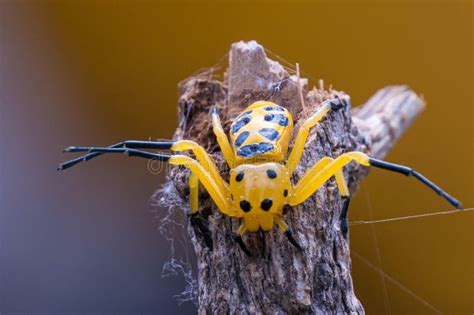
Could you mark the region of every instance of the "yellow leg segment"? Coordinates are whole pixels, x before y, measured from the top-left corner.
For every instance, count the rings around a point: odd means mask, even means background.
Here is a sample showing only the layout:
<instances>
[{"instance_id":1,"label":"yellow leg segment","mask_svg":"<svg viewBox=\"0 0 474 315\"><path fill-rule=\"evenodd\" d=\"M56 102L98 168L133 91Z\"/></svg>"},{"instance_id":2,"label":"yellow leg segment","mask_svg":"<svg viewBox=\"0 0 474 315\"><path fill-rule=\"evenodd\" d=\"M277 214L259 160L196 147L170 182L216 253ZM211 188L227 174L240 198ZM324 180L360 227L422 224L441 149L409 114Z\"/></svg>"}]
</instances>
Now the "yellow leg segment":
<instances>
[{"instance_id":1,"label":"yellow leg segment","mask_svg":"<svg viewBox=\"0 0 474 315\"><path fill-rule=\"evenodd\" d=\"M365 166L370 166L369 162L369 158L365 153L355 151L346 153L331 161L327 159L322 159L319 163L313 165L300 180L293 189L292 195L289 201L290 206L294 206L303 202L325 183L330 177L335 176L342 195L348 195L349 193L345 180L342 183L343 175L341 172L344 166L353 161L355 161ZM322 164L326 163L325 166L321 166L321 161L325 160Z\"/></svg>"},{"instance_id":2,"label":"yellow leg segment","mask_svg":"<svg viewBox=\"0 0 474 315\"><path fill-rule=\"evenodd\" d=\"M222 187L225 187L224 181L220 176L215 179L211 177L210 173L205 170L197 161L187 156L181 155L172 155L168 161L171 165L181 165L185 166L191 170L191 171L198 179L209 193L211 197L216 204L220 211L229 216L235 216L230 203L230 193L228 189L222 189Z\"/></svg>"},{"instance_id":3,"label":"yellow leg segment","mask_svg":"<svg viewBox=\"0 0 474 315\"><path fill-rule=\"evenodd\" d=\"M275 216L275 222L278 226L282 233L286 232L288 229L288 225L284 222L282 218L278 216Z\"/></svg>"},{"instance_id":4,"label":"yellow leg segment","mask_svg":"<svg viewBox=\"0 0 474 315\"><path fill-rule=\"evenodd\" d=\"M181 151L192 150L196 157L199 162L203 167L210 175L213 180L219 185L221 190L225 190L229 191L229 186L226 182L222 180L219 172L216 165L208 154L204 149L204 148L195 142L187 140L182 140L174 143L171 148L172 151Z\"/></svg>"},{"instance_id":5,"label":"yellow leg segment","mask_svg":"<svg viewBox=\"0 0 474 315\"><path fill-rule=\"evenodd\" d=\"M291 176L299 163L300 159L302 155L307 138L309 134L309 130L319 122L331 109L331 105L329 103L325 103L317 112L307 119L304 123L300 128L296 137L294 145L290 154L287 161L286 166L288 169Z\"/></svg>"},{"instance_id":6,"label":"yellow leg segment","mask_svg":"<svg viewBox=\"0 0 474 315\"><path fill-rule=\"evenodd\" d=\"M190 206L190 213L193 214L197 212L198 211L199 203L199 181L197 177L193 172L189 177L190 199L189 198Z\"/></svg>"},{"instance_id":7,"label":"yellow leg segment","mask_svg":"<svg viewBox=\"0 0 474 315\"><path fill-rule=\"evenodd\" d=\"M245 224L242 224L238 229L237 233L239 233L237 234L241 236L244 235L247 231L247 226L246 228Z\"/></svg>"},{"instance_id":8,"label":"yellow leg segment","mask_svg":"<svg viewBox=\"0 0 474 315\"><path fill-rule=\"evenodd\" d=\"M278 216L275 216L275 221L281 231L287 238L289 242L299 250L302 250L301 246L299 244L296 239L295 239L291 230L286 223L287 222L284 222L282 218Z\"/></svg>"},{"instance_id":9,"label":"yellow leg segment","mask_svg":"<svg viewBox=\"0 0 474 315\"><path fill-rule=\"evenodd\" d=\"M223 129L219 116L218 111L215 106L212 110L212 122L213 130L222 153L228 165L231 169L235 167L235 158L234 153L230 144L228 138Z\"/></svg>"}]
</instances>

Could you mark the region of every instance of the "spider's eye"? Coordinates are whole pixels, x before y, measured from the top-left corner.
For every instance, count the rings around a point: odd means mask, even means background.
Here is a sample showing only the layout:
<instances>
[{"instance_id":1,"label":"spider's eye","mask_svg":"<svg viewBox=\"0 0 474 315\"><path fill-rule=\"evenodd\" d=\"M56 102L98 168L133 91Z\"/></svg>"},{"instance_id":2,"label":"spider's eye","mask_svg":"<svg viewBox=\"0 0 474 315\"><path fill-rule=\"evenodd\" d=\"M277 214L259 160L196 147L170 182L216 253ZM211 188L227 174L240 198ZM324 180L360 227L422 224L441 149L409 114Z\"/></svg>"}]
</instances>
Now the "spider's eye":
<instances>
[{"instance_id":1,"label":"spider's eye","mask_svg":"<svg viewBox=\"0 0 474 315\"><path fill-rule=\"evenodd\" d=\"M271 179L273 179L277 177L277 173L273 170L267 170L266 172L267 176Z\"/></svg>"},{"instance_id":2,"label":"spider's eye","mask_svg":"<svg viewBox=\"0 0 474 315\"><path fill-rule=\"evenodd\" d=\"M240 172L236 175L235 180L238 182L242 181L242 180L244 177L244 172L240 171L242 172Z\"/></svg>"}]
</instances>

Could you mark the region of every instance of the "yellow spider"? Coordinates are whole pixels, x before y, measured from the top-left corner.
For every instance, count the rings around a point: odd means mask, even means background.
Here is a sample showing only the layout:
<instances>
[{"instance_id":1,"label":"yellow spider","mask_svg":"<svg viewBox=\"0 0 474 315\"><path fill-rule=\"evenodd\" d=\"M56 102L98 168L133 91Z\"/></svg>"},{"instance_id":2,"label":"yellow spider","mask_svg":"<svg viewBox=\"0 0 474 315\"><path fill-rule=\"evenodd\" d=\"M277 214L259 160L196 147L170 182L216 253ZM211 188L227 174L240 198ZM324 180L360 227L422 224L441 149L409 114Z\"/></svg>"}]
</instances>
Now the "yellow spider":
<instances>
[{"instance_id":1,"label":"yellow spider","mask_svg":"<svg viewBox=\"0 0 474 315\"><path fill-rule=\"evenodd\" d=\"M199 144L189 140L171 141L124 141L108 147L69 147L64 152L89 152L88 154L62 164L57 170L63 170L73 166L82 161L86 161L104 153L119 153L149 159L154 159L174 165L182 165L192 170L189 178L191 218L204 233L206 228L196 217L198 213L198 200L199 182L203 185L221 212L231 217L241 218L241 224L237 232L236 240L246 254L251 255L242 240L242 235L247 232L271 231L276 224L294 246L301 249L283 218L285 208L301 204L334 175L344 204L341 219L341 229L345 238L347 233L347 211L349 203L349 191L343 173L343 167L353 161L365 166L377 167L415 177L433 190L457 208L461 207L459 202L419 173L407 167L374 159L361 152L347 152L336 158L324 157L313 165L300 179L295 185L291 184L291 177L301 158L310 128L314 126L331 110L337 110L347 105L344 99L335 98L324 102L319 110L305 121L299 130L292 150L285 162L287 152L293 129L293 120L289 111L283 107L267 101L259 101L252 104L234 119L230 129L231 144L222 127L216 106L212 110L212 126L222 153L230 169L230 184L224 181L212 159ZM185 155L170 155L154 153L136 149L151 149L179 151L192 150L197 160ZM209 246L209 240L205 243Z\"/></svg>"}]
</instances>

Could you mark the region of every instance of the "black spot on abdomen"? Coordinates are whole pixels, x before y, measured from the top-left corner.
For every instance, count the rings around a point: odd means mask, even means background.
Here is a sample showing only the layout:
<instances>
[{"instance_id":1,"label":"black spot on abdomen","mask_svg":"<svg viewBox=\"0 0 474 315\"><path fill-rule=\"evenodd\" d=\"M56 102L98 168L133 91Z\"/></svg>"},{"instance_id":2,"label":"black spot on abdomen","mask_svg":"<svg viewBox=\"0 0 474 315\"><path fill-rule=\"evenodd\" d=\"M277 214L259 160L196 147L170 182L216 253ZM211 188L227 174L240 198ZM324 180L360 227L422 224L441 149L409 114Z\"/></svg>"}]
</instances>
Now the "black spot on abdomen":
<instances>
[{"instance_id":1,"label":"black spot on abdomen","mask_svg":"<svg viewBox=\"0 0 474 315\"><path fill-rule=\"evenodd\" d=\"M267 106L263 108L265 109L263 110L270 111L279 111L283 112L286 110L283 107L279 106Z\"/></svg>"},{"instance_id":2,"label":"black spot on abdomen","mask_svg":"<svg viewBox=\"0 0 474 315\"><path fill-rule=\"evenodd\" d=\"M259 134L271 141L273 141L279 138L280 135L278 131L273 128L261 128L263 129L259 130Z\"/></svg>"},{"instance_id":3,"label":"black spot on abdomen","mask_svg":"<svg viewBox=\"0 0 474 315\"><path fill-rule=\"evenodd\" d=\"M242 145L248 137L249 137L250 133L249 131L243 131L237 138L234 143L235 146L238 147Z\"/></svg>"},{"instance_id":4,"label":"black spot on abdomen","mask_svg":"<svg viewBox=\"0 0 474 315\"><path fill-rule=\"evenodd\" d=\"M235 121L232 126L231 128L231 132L234 134L240 130L240 129L251 121L251 118L248 116L246 115L241 118Z\"/></svg>"},{"instance_id":5,"label":"black spot on abdomen","mask_svg":"<svg viewBox=\"0 0 474 315\"><path fill-rule=\"evenodd\" d=\"M256 155L263 154L270 151L274 149L274 145L272 143L266 142L259 142L261 143L256 143L243 146L237 151L237 155L243 157L248 158L252 157Z\"/></svg>"},{"instance_id":6,"label":"black spot on abdomen","mask_svg":"<svg viewBox=\"0 0 474 315\"><path fill-rule=\"evenodd\" d=\"M268 114L264 116L264 120L266 121L275 123L281 126L288 126L289 121L287 117L285 115L281 114Z\"/></svg>"}]
</instances>

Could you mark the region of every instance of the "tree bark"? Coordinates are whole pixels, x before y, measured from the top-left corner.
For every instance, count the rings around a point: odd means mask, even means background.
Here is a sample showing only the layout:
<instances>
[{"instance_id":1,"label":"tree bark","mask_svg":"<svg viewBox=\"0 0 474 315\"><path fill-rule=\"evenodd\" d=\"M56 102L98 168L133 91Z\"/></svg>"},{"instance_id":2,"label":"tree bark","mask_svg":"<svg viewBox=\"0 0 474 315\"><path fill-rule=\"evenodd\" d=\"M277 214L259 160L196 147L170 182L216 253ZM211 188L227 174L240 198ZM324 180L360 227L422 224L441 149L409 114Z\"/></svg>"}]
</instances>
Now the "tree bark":
<instances>
[{"instance_id":1,"label":"tree bark","mask_svg":"<svg viewBox=\"0 0 474 315\"><path fill-rule=\"evenodd\" d=\"M302 205L293 208L284 216L304 251L297 251L278 230L266 233L246 233L244 240L253 254L252 258L245 255L231 237L239 225L239 221L221 214L203 190L200 194L200 209L206 217L213 241L213 251L205 247L201 234L190 225L188 229L197 258L198 268L198 314L331 314L364 313L364 309L354 292L351 275L351 263L348 240L341 235L339 219L342 204L335 181L331 180ZM307 80L290 74L278 62L268 59L262 46L253 41L233 44L230 51L228 68L223 82L210 78L209 72L191 77L182 83L179 102L179 126L175 134L175 139L191 139L204 146L216 162L224 179L228 180L228 171L211 129L210 107L216 105L220 108L221 118L226 130L235 116L253 101L268 100L289 108L295 120L295 131L306 117L316 111L323 100L337 96L350 100L346 93L330 89L324 90L322 86L307 91ZM404 86L391 86L380 90L360 108L353 109L349 106L331 114L311 130L301 162L294 175L293 183L297 182L307 169L323 156L336 157L345 152L355 150L363 151L376 158L383 158L390 148L424 107L424 102L412 91ZM174 168L167 179L174 185L183 204L187 204L189 190L187 184L188 171L182 168ZM352 163L344 170L352 195L356 192L360 181L368 174L368 169ZM299 94L299 83L302 88L307 112L303 112ZM166 206L166 197L160 200Z\"/></svg>"}]
</instances>

